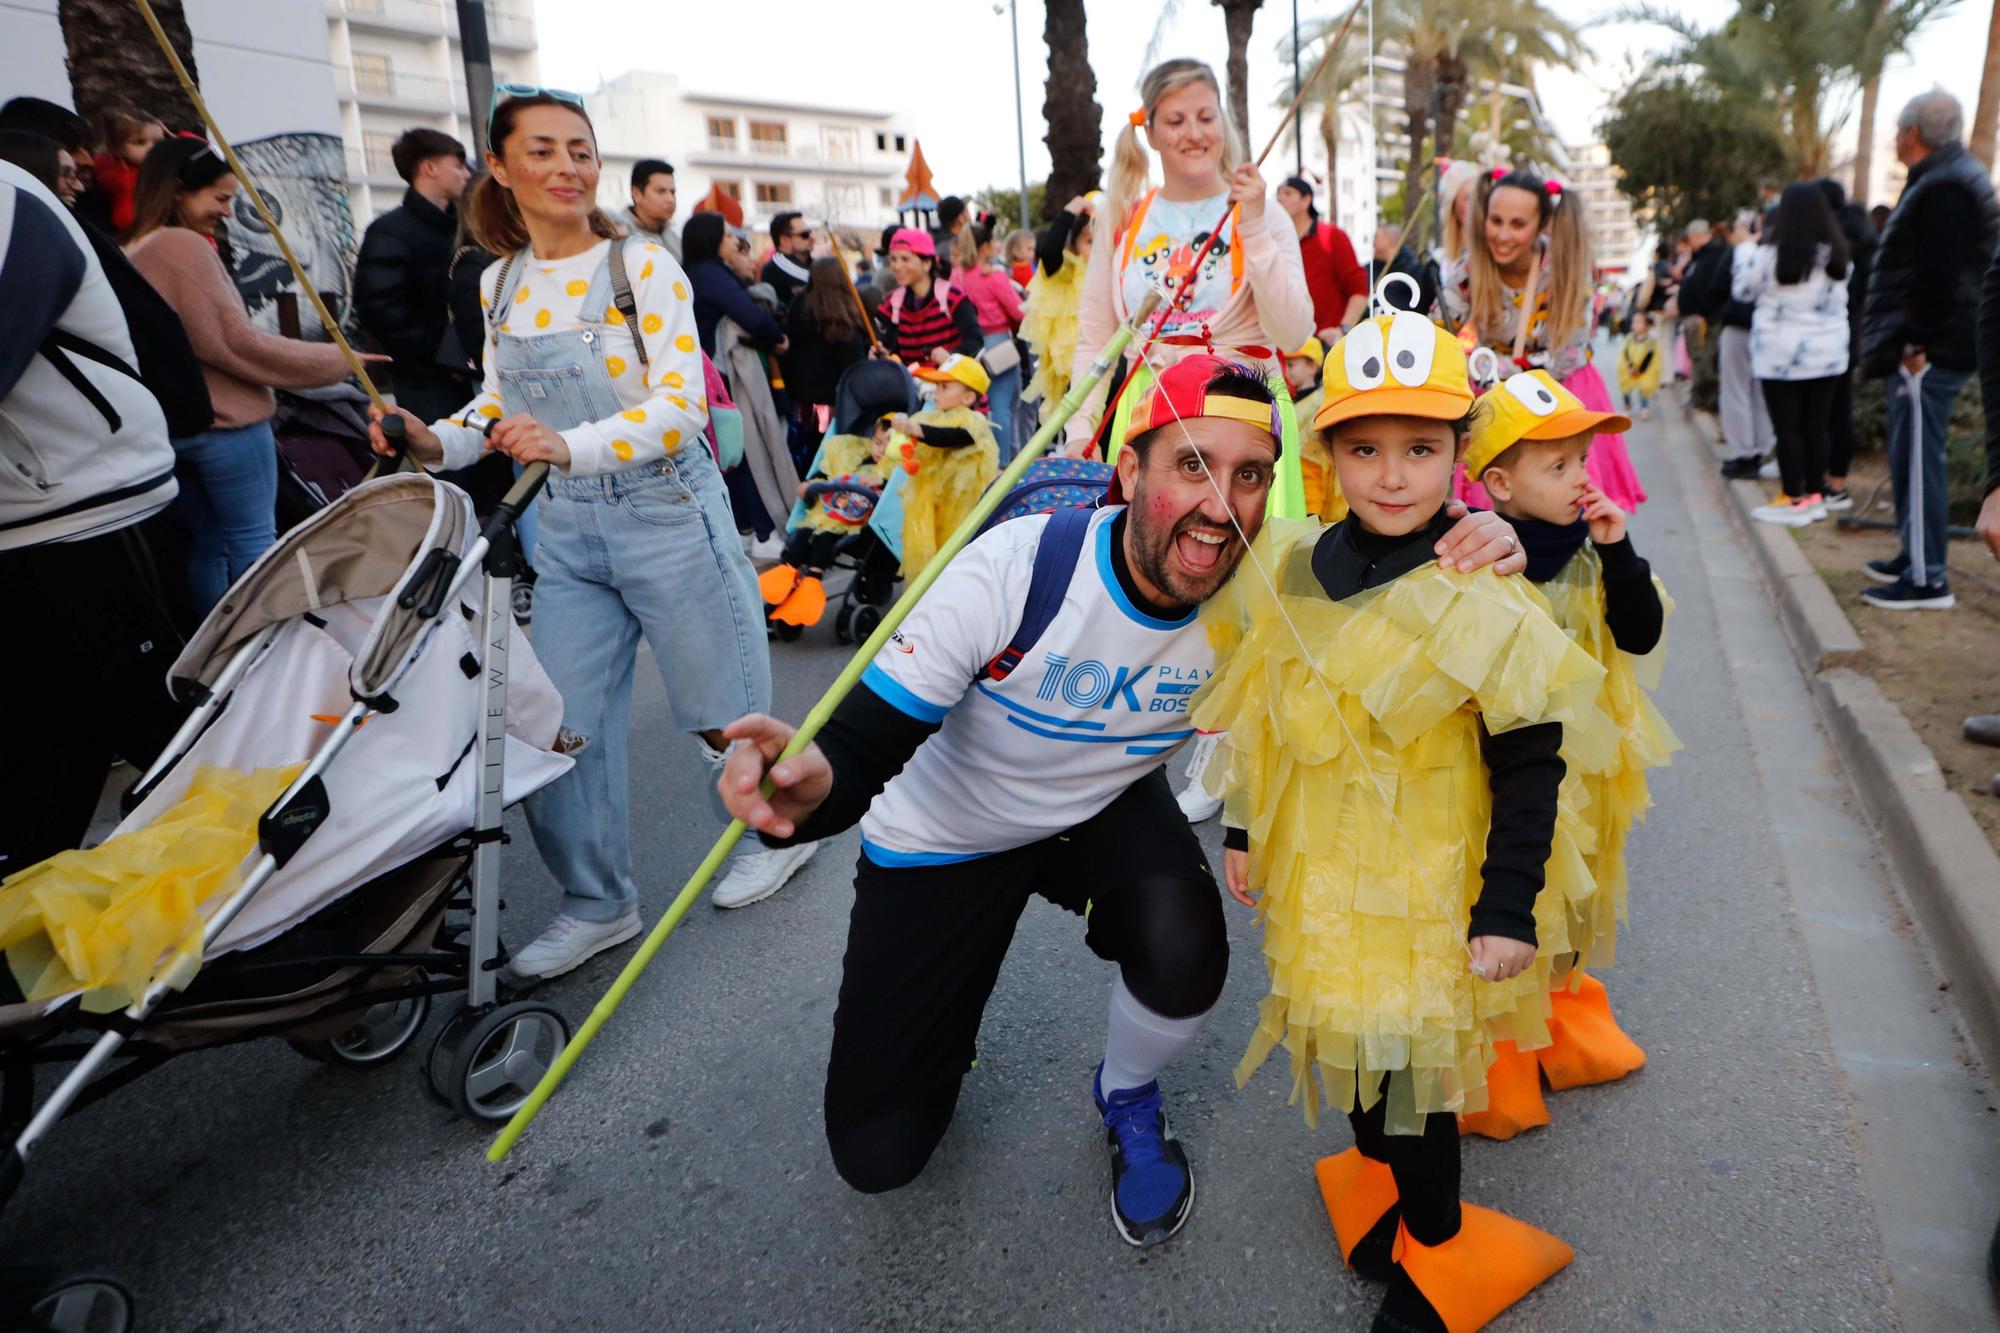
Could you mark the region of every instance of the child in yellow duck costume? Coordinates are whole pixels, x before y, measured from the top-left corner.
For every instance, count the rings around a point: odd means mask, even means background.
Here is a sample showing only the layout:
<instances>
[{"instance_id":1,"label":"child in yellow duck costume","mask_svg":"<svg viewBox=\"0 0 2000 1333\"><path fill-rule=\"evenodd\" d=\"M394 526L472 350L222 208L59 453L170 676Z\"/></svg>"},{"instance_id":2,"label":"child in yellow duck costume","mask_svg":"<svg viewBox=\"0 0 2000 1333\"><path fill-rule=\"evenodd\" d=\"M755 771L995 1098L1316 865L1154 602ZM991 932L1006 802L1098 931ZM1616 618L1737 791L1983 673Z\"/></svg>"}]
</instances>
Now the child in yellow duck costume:
<instances>
[{"instance_id":1,"label":"child in yellow duck costume","mask_svg":"<svg viewBox=\"0 0 2000 1333\"><path fill-rule=\"evenodd\" d=\"M917 377L937 386L933 405L912 417L896 416L891 425L909 440L900 447L902 468L910 474L902 492L904 509L902 567L905 579L913 579L926 567L949 534L955 530L999 471L999 450L990 422L973 407L990 386L989 376L977 358L954 354L937 367L916 370Z\"/></svg>"},{"instance_id":2,"label":"child in yellow duck costume","mask_svg":"<svg viewBox=\"0 0 2000 1333\"><path fill-rule=\"evenodd\" d=\"M1568 901L1568 934L1576 959L1559 959L1550 1008L1551 1044L1531 1053L1505 1047L1489 1073L1489 1110L1463 1118L1466 1130L1502 1139L1549 1120L1540 1085L1543 1074L1556 1090L1612 1081L1643 1067L1645 1052L1617 1026L1602 984L1584 970L1613 963L1618 925L1627 917L1625 846L1631 826L1649 808L1646 769L1664 765L1679 743L1649 699L1662 667L1664 624L1672 605L1626 534L1626 515L1589 480L1584 461L1594 433L1630 430L1629 418L1591 409L1542 370L1517 373L1487 394L1465 452L1466 475L1483 483L1498 512L1512 523L1530 562L1526 575L1548 599L1558 623L1606 671L1594 710L1565 727L1566 808L1580 813L1579 844L1592 873L1586 894Z\"/></svg>"},{"instance_id":3,"label":"child in yellow duck costume","mask_svg":"<svg viewBox=\"0 0 2000 1333\"><path fill-rule=\"evenodd\" d=\"M1591 706L1604 672L1560 630L1527 580L1441 570L1433 555L1472 398L1463 348L1424 317L1406 312L1362 322L1327 356L1323 407L1315 419L1352 511L1340 524L1268 520L1230 598L1206 606L1220 665L1194 703L1195 726L1229 733L1208 780L1230 808L1229 883L1262 886L1263 950L1272 985L1237 1077L1242 1081L1281 1043L1310 1122L1321 1096L1351 1119L1357 1147L1320 1162L1317 1173L1343 1258L1364 1275L1389 1282L1376 1327L1476 1330L1570 1261L1569 1247L1535 1227L1460 1201L1458 1111L1482 1109L1496 1041L1546 1045L1550 958L1568 950L1564 904L1589 873L1557 828L1562 722Z\"/></svg>"},{"instance_id":4,"label":"child in yellow duck costume","mask_svg":"<svg viewBox=\"0 0 2000 1333\"><path fill-rule=\"evenodd\" d=\"M1073 218L1066 212L1056 220L1066 224L1067 240L1056 257L1039 258L1027 287L1019 335L1035 355L1035 374L1022 392L1023 402L1042 402L1048 412L1068 391L1077 335L1077 320L1094 231L1094 215L1100 196L1098 191L1089 191Z\"/></svg>"},{"instance_id":5,"label":"child in yellow duck costume","mask_svg":"<svg viewBox=\"0 0 2000 1333\"><path fill-rule=\"evenodd\" d=\"M1285 379L1294 401L1301 455L1300 462L1305 512L1331 524L1347 516L1347 509L1325 445L1313 424L1325 397L1320 371L1326 355L1322 341L1315 335L1286 357Z\"/></svg>"},{"instance_id":6,"label":"child in yellow duck costume","mask_svg":"<svg viewBox=\"0 0 2000 1333\"><path fill-rule=\"evenodd\" d=\"M865 528L874 504L854 492L832 491L814 498L789 536L780 562L759 576L760 592L771 621L804 627L818 623L827 605L822 576L833 561L840 541ZM844 434L829 435L822 444L816 474L799 486L801 498L813 482L836 482L861 486L880 494L890 473L889 452L904 443L885 416L878 420L871 438Z\"/></svg>"}]
</instances>

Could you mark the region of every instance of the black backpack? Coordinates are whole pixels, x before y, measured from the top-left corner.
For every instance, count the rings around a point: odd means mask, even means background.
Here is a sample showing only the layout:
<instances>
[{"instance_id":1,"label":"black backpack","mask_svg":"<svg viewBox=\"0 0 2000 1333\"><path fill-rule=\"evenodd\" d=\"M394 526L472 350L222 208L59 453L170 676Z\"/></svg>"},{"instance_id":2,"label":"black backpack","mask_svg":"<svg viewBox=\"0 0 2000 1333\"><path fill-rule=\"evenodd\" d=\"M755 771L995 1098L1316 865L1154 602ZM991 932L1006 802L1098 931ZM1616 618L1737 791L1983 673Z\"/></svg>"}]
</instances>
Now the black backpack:
<instances>
[{"instance_id":1,"label":"black backpack","mask_svg":"<svg viewBox=\"0 0 2000 1333\"><path fill-rule=\"evenodd\" d=\"M215 413L202 370L179 317L111 239L85 221L81 225L124 314L138 363L136 376L156 398L164 412L169 437L181 438L206 432L214 426ZM129 373L132 369L113 353L67 334L63 340L64 348Z\"/></svg>"}]
</instances>

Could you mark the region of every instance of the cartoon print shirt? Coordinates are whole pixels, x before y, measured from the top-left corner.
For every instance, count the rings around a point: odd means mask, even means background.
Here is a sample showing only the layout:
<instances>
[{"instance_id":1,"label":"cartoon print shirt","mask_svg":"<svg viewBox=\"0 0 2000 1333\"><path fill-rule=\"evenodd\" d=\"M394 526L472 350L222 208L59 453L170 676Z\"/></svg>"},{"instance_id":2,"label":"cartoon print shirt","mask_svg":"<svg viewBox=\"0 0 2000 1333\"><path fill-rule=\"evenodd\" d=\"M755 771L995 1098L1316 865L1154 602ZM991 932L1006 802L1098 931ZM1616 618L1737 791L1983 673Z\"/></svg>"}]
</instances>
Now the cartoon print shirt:
<instances>
[{"instance_id":1,"label":"cartoon print shirt","mask_svg":"<svg viewBox=\"0 0 2000 1333\"><path fill-rule=\"evenodd\" d=\"M885 867L958 863L1032 843L1083 822L1168 758L1194 733L1187 715L1189 700L1214 669L1214 652L1194 612L1171 622L1147 615L1124 593L1111 560L1113 528L1122 506L1097 513L1060 611L1019 667L1000 681L976 679L982 668L1006 647L1023 615L1045 515L1008 520L963 549L865 672L862 682L884 701L917 720L942 724L873 802L860 824L863 847L872 862Z\"/></svg>"},{"instance_id":2,"label":"cartoon print shirt","mask_svg":"<svg viewBox=\"0 0 2000 1333\"><path fill-rule=\"evenodd\" d=\"M1528 368L1544 369L1562 381L1591 361L1589 321L1584 322L1567 345L1551 348L1544 332L1549 313L1550 292L1544 282L1537 296L1523 353ZM1440 304L1453 324L1464 324L1472 315L1471 279L1468 261L1463 257L1445 262L1441 275ZM1510 360L1519 322L1524 290L1502 284L1506 299L1498 328L1476 330L1480 342Z\"/></svg>"},{"instance_id":3,"label":"cartoon print shirt","mask_svg":"<svg viewBox=\"0 0 2000 1333\"><path fill-rule=\"evenodd\" d=\"M1121 272L1125 309L1137 309L1149 290L1158 289L1170 296L1178 288L1209 231L1223 215L1228 200L1225 192L1197 201L1172 201L1155 191L1148 202L1130 239L1130 259ZM1190 298L1163 329L1163 336L1202 336L1205 326L1211 326L1240 283L1240 265L1232 263L1232 245L1239 239L1228 228L1206 256ZM1121 237L1121 255L1126 240Z\"/></svg>"}]
</instances>

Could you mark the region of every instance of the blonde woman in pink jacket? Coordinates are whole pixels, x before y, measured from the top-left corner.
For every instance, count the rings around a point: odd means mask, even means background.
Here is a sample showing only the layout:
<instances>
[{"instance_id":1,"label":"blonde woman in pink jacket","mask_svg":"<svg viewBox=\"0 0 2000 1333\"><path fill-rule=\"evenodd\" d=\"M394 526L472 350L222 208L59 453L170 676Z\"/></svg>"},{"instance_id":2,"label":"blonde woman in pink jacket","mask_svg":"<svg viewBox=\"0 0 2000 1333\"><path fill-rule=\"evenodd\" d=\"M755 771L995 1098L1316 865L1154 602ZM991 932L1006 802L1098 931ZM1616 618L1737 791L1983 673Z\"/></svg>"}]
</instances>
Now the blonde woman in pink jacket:
<instances>
[{"instance_id":1,"label":"blonde woman in pink jacket","mask_svg":"<svg viewBox=\"0 0 2000 1333\"><path fill-rule=\"evenodd\" d=\"M1151 288L1172 293L1185 281L1203 241L1228 209L1226 229L1200 266L1190 298L1168 323L1146 359L1157 367L1200 349L1255 365L1282 386L1282 358L1314 333L1313 312L1294 225L1281 210L1267 206L1265 180L1247 157L1210 66L1188 58L1158 64L1141 81L1142 104L1118 136L1110 178L1098 217L1114 221L1109 235L1093 248L1084 281L1072 378L1081 378L1095 355ZM1105 390L1100 386L1068 424L1068 452L1081 456L1087 449L1104 410ZM1287 448L1269 512L1286 516L1285 495L1302 500L1295 446ZM1160 160L1161 184L1151 187L1151 157L1140 141L1140 131ZM1116 421L1105 454L1114 454L1123 436L1123 421Z\"/></svg>"}]
</instances>

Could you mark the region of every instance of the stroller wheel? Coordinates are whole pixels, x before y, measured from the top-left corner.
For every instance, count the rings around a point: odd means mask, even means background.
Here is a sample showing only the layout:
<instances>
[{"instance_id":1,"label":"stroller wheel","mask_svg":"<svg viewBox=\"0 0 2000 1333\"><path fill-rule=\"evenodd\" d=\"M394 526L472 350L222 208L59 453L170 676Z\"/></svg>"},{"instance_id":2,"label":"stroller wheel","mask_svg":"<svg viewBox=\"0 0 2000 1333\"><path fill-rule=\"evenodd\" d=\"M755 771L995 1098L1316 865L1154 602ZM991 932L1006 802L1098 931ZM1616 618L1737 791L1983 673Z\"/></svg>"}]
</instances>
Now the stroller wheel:
<instances>
[{"instance_id":1,"label":"stroller wheel","mask_svg":"<svg viewBox=\"0 0 2000 1333\"><path fill-rule=\"evenodd\" d=\"M134 1326L134 1303L129 1289L111 1277L92 1274L66 1277L46 1287L28 1311L28 1322L21 1327L53 1333L126 1333Z\"/></svg>"},{"instance_id":2,"label":"stroller wheel","mask_svg":"<svg viewBox=\"0 0 2000 1333\"><path fill-rule=\"evenodd\" d=\"M447 1084L455 1110L468 1118L492 1122L507 1120L525 1101L569 1041L570 1027L561 1013L549 1005L529 1000L499 1006L470 1021L454 1049Z\"/></svg>"},{"instance_id":3,"label":"stroller wheel","mask_svg":"<svg viewBox=\"0 0 2000 1333\"><path fill-rule=\"evenodd\" d=\"M853 642L852 622L855 607L851 601L842 606L836 617L835 628L835 635L837 642L844 645Z\"/></svg>"},{"instance_id":4,"label":"stroller wheel","mask_svg":"<svg viewBox=\"0 0 2000 1333\"><path fill-rule=\"evenodd\" d=\"M430 996L420 995L381 1002L355 1013L351 1026L330 1039L291 1042L293 1049L310 1059L357 1068L373 1066L391 1059L407 1047L421 1029L429 1014Z\"/></svg>"},{"instance_id":5,"label":"stroller wheel","mask_svg":"<svg viewBox=\"0 0 2000 1333\"><path fill-rule=\"evenodd\" d=\"M855 607L850 626L852 636L855 641L865 641L880 624L882 619L882 610L873 604L864 604Z\"/></svg>"},{"instance_id":6,"label":"stroller wheel","mask_svg":"<svg viewBox=\"0 0 2000 1333\"><path fill-rule=\"evenodd\" d=\"M805 626L783 622L771 621L771 628L776 639L782 642L793 642L800 638L804 631Z\"/></svg>"}]
</instances>

